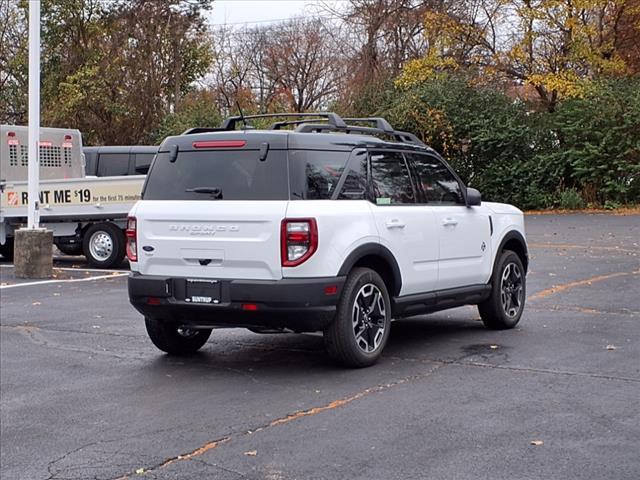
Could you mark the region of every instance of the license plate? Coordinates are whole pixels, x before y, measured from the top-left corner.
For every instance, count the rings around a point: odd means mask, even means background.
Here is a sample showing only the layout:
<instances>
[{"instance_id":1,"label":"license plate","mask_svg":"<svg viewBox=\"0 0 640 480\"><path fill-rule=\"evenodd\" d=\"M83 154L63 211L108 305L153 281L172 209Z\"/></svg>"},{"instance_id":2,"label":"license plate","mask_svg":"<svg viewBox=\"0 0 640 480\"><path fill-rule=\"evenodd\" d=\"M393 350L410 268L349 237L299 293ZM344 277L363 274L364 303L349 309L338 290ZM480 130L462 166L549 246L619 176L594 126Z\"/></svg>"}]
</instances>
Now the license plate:
<instances>
[{"instance_id":1,"label":"license plate","mask_svg":"<svg viewBox=\"0 0 640 480\"><path fill-rule=\"evenodd\" d=\"M220 303L220 281L213 280L187 279L186 284L186 290L185 301L193 303L211 303L215 304Z\"/></svg>"}]
</instances>

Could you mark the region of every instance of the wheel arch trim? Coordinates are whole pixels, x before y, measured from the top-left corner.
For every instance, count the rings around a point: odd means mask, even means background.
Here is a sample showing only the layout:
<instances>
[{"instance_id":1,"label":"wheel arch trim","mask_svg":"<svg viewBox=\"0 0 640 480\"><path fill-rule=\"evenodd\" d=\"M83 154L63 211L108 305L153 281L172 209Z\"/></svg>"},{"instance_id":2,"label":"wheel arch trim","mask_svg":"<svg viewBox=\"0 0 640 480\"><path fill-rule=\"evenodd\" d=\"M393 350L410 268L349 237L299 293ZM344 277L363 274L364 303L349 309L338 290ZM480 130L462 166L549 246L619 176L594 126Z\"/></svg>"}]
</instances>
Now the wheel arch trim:
<instances>
[{"instance_id":1,"label":"wheel arch trim","mask_svg":"<svg viewBox=\"0 0 640 480\"><path fill-rule=\"evenodd\" d=\"M347 256L339 270L338 276L346 276L356 264L361 259L368 256L375 256L381 258L390 267L393 278L393 292L389 292L391 297L399 295L402 285L402 275L397 261L391 251L386 247L380 244L374 243L368 243L359 246Z\"/></svg>"},{"instance_id":2,"label":"wheel arch trim","mask_svg":"<svg viewBox=\"0 0 640 480\"><path fill-rule=\"evenodd\" d=\"M516 230L510 230L503 236L498 247L495 251L496 253L493 264L492 273L496 267L499 260L499 255L503 250L508 242L512 241L516 241L521 248L524 256L523 260L523 264L525 271L525 275L528 270L529 262L529 257L527 244L523 234Z\"/></svg>"}]
</instances>

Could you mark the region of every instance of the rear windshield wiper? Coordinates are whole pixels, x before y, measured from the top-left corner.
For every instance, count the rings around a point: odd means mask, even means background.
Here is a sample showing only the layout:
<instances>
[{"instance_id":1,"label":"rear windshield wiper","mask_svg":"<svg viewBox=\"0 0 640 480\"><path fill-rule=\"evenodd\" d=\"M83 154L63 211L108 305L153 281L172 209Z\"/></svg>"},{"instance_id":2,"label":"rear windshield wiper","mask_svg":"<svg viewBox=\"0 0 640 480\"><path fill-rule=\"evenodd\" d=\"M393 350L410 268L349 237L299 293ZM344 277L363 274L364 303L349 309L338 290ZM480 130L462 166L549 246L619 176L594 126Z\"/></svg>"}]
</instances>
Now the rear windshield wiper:
<instances>
[{"instance_id":1,"label":"rear windshield wiper","mask_svg":"<svg viewBox=\"0 0 640 480\"><path fill-rule=\"evenodd\" d=\"M222 190L217 187L196 187L194 188L186 189L185 192L189 192L201 194L210 194L214 198L218 199L222 199Z\"/></svg>"}]
</instances>

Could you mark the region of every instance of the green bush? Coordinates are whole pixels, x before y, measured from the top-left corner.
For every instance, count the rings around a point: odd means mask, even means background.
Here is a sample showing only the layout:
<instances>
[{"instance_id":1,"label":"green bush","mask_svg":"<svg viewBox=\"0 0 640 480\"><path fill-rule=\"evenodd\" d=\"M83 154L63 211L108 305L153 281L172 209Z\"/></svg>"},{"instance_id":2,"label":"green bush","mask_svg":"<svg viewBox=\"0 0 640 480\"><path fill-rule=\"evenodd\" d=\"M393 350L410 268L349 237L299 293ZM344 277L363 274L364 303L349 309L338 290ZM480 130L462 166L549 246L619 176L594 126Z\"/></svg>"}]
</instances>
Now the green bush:
<instances>
[{"instance_id":1,"label":"green bush","mask_svg":"<svg viewBox=\"0 0 640 480\"><path fill-rule=\"evenodd\" d=\"M557 207L580 208L588 205L640 204L640 77L594 82L584 98L570 99L560 104L555 112L537 111L530 105L514 100L495 90L474 86L462 74L440 76L408 89L392 88L375 96L379 106L376 114L385 117L397 128L411 131L442 154L469 185L479 189L484 199L512 203L524 209Z\"/></svg>"},{"instance_id":2,"label":"green bush","mask_svg":"<svg viewBox=\"0 0 640 480\"><path fill-rule=\"evenodd\" d=\"M572 210L584 208L585 207L585 203L581 196L576 189L572 188L563 191L560 195L559 200L559 204L560 208Z\"/></svg>"}]
</instances>

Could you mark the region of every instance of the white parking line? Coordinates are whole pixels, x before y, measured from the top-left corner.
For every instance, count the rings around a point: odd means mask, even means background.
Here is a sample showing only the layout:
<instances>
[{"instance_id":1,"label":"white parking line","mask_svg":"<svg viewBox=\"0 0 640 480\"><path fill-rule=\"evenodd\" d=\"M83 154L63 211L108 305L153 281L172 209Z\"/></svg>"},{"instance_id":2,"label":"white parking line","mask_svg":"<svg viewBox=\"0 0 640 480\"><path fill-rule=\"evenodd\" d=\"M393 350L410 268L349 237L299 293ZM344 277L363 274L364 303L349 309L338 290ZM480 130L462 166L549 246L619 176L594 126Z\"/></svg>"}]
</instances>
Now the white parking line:
<instances>
[{"instance_id":1,"label":"white parking line","mask_svg":"<svg viewBox=\"0 0 640 480\"><path fill-rule=\"evenodd\" d=\"M77 267L53 267L54 270L69 271L85 271L89 272L108 273L113 273L128 272L128 270L117 270L101 269L97 269ZM14 264L0 264L0 268L14 268Z\"/></svg>"},{"instance_id":2,"label":"white parking line","mask_svg":"<svg viewBox=\"0 0 640 480\"><path fill-rule=\"evenodd\" d=\"M76 279L58 280L47 280L32 282L28 282L16 284L0 286L0 290L20 287L57 283L66 283L85 282L95 280L105 279L112 278L116 278L128 275L128 272L120 272L116 274L105 275L85 278Z\"/></svg>"}]
</instances>

